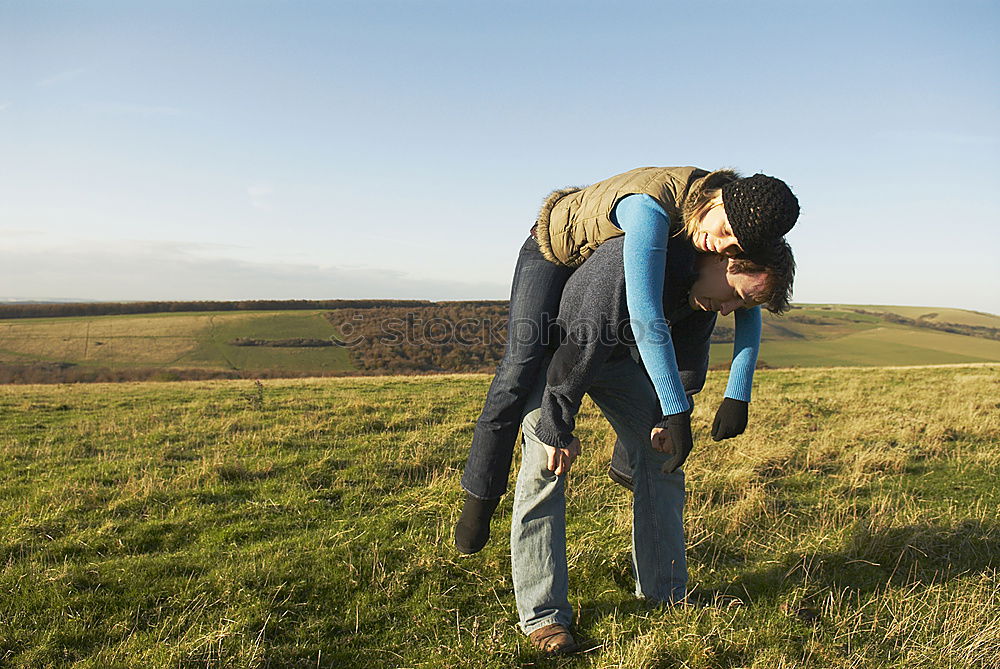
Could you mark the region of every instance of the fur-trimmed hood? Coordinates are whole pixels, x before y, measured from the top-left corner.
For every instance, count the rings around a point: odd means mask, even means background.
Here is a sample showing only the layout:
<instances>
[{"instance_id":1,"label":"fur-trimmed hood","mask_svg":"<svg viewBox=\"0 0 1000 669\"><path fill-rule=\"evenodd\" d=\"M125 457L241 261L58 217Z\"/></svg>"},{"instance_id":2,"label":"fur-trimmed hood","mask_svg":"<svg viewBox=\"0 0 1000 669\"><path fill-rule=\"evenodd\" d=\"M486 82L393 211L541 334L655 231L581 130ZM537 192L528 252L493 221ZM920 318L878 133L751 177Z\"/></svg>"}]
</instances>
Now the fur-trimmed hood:
<instances>
[{"instance_id":1,"label":"fur-trimmed hood","mask_svg":"<svg viewBox=\"0 0 1000 669\"><path fill-rule=\"evenodd\" d=\"M542 256L551 262L562 264L553 252L551 245L550 230L550 221L551 213L557 202L566 196L582 191L584 187L567 187L552 191L545 199L539 211L536 221L536 236Z\"/></svg>"}]
</instances>

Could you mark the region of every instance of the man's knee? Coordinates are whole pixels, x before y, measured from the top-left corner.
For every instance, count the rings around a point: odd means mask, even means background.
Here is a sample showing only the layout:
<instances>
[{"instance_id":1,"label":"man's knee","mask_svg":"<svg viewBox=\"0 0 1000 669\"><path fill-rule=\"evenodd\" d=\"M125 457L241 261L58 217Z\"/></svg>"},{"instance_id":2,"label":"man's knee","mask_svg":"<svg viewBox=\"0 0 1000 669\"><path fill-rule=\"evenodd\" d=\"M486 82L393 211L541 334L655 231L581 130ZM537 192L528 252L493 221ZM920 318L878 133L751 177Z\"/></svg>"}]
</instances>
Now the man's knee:
<instances>
[{"instance_id":1,"label":"man's knee","mask_svg":"<svg viewBox=\"0 0 1000 669\"><path fill-rule=\"evenodd\" d=\"M521 425L522 433L526 441L538 443L538 439L536 435L536 429L540 420L541 408L535 408L527 413L521 421Z\"/></svg>"}]
</instances>

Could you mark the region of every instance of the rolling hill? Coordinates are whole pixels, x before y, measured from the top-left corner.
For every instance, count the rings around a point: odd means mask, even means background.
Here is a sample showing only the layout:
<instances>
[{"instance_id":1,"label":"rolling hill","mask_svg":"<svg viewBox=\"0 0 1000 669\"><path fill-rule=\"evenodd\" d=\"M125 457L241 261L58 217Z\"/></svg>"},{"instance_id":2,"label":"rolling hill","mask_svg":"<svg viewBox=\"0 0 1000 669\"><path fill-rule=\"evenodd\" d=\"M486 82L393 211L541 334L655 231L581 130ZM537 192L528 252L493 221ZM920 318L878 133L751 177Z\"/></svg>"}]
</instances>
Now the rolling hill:
<instances>
[{"instance_id":1,"label":"rolling hill","mask_svg":"<svg viewBox=\"0 0 1000 669\"><path fill-rule=\"evenodd\" d=\"M956 309L862 305L802 304L779 318L765 312L760 361L763 366L782 367L927 365L993 362L1000 361L1000 316ZM728 344L714 343L712 349L713 366L727 364L732 350ZM718 328L733 328L732 316L720 319Z\"/></svg>"}]
</instances>

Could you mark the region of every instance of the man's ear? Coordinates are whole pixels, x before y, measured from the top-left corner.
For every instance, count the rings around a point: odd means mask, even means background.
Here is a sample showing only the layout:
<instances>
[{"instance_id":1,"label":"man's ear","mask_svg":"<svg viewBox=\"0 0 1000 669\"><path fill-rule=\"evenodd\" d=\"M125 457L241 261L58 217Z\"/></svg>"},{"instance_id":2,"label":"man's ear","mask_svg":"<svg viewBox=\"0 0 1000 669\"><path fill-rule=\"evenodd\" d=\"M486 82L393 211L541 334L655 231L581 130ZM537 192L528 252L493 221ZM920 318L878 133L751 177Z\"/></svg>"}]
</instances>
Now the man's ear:
<instances>
[{"instance_id":1,"label":"man's ear","mask_svg":"<svg viewBox=\"0 0 1000 669\"><path fill-rule=\"evenodd\" d=\"M725 272L727 277L733 275L737 275L741 274L738 260L730 258L722 258L725 262ZM727 279L727 283L731 283L731 281Z\"/></svg>"}]
</instances>

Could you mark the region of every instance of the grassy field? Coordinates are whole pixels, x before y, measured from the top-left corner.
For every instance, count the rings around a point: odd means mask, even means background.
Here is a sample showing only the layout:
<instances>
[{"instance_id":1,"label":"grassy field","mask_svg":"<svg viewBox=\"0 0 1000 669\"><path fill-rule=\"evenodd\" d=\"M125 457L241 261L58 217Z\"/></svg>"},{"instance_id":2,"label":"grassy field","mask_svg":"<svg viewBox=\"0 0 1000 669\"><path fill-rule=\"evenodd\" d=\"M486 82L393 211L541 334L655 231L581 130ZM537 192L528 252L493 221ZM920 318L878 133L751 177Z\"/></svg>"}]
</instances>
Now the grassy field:
<instances>
[{"instance_id":1,"label":"grassy field","mask_svg":"<svg viewBox=\"0 0 1000 669\"><path fill-rule=\"evenodd\" d=\"M292 375L337 373L355 370L359 364L351 358L352 351L342 347L300 348L231 345L236 338L272 340L302 338L327 340L338 332L320 311L262 311L258 312L171 313L134 315L0 320L0 365L69 364L79 368L119 370L140 368L167 371L173 369L285 373ZM1000 362L1000 340L923 328L887 320L878 314L894 314L908 318L1000 328L1000 317L955 309L835 305L801 305L782 318L765 313L761 362L772 367L847 366L881 366ZM713 345L713 366L727 365L731 355L731 345ZM382 348L389 357L375 365L379 369L401 352ZM720 325L733 328L732 317L720 319ZM451 371L469 370L444 366Z\"/></svg>"},{"instance_id":2,"label":"grassy field","mask_svg":"<svg viewBox=\"0 0 1000 669\"><path fill-rule=\"evenodd\" d=\"M450 539L460 500L458 482L475 416L490 379L484 375L248 381L0 386L0 666L9 667L679 667L1000 667L1000 449L1000 366L933 369L761 370L747 435L717 444L705 437L725 376L714 372L695 412L696 449L689 462L686 518L692 586L699 599L668 610L649 607L631 597L628 493L605 477L613 436L592 405L587 403L577 433L585 447L568 489L571 594L587 653L556 661L537 657L517 630L506 540L511 499L505 496L488 549L473 557L458 557Z\"/></svg>"},{"instance_id":3,"label":"grassy field","mask_svg":"<svg viewBox=\"0 0 1000 669\"><path fill-rule=\"evenodd\" d=\"M914 365L990 362L1000 360L1000 341L932 331L888 326L859 329L855 332L832 338L764 340L761 347L760 359L767 365L778 367ZM732 344L712 344L712 363L727 362L732 358Z\"/></svg>"}]
</instances>

